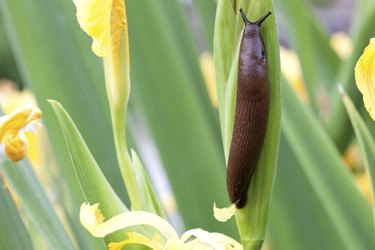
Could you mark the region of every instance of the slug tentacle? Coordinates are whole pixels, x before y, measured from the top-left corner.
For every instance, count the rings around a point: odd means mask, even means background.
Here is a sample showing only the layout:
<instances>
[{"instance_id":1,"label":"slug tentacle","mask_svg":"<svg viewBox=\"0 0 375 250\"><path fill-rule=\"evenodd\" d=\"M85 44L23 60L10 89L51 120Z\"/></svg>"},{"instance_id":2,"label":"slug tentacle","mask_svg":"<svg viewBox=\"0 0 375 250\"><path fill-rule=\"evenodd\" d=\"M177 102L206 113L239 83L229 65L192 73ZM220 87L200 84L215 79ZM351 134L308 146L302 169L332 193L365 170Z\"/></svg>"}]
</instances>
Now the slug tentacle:
<instances>
[{"instance_id":1,"label":"slug tentacle","mask_svg":"<svg viewBox=\"0 0 375 250\"><path fill-rule=\"evenodd\" d=\"M247 201L247 191L249 186L261 153L265 137L268 119L269 99L268 72L266 54L262 37L260 31L260 27L262 23L271 13L271 11L254 23L249 21L241 9L240 10L245 26L241 42L238 71L237 95L233 131L227 167L227 189L231 202L236 204L237 209L245 206Z\"/></svg>"}]
</instances>

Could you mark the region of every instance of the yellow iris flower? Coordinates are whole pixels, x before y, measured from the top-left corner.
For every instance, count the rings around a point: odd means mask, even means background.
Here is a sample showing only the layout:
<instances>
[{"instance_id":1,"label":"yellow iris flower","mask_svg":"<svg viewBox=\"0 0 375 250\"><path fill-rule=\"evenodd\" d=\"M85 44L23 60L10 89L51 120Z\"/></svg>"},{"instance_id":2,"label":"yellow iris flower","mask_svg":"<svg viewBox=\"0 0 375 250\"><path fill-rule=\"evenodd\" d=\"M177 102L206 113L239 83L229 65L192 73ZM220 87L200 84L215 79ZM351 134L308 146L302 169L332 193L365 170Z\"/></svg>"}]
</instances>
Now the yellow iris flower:
<instances>
[{"instance_id":1,"label":"yellow iris flower","mask_svg":"<svg viewBox=\"0 0 375 250\"><path fill-rule=\"evenodd\" d=\"M28 149L28 142L26 138L25 133L29 132L33 132L35 130L35 126L39 125L38 120L42 117L42 112L38 108L31 106L24 106L14 110L14 111L7 115L0 117L0 155L5 155L9 159L13 161L18 161L23 159L27 153Z\"/></svg>"},{"instance_id":2,"label":"yellow iris flower","mask_svg":"<svg viewBox=\"0 0 375 250\"><path fill-rule=\"evenodd\" d=\"M127 102L130 88L129 71L129 67L130 61L129 56L128 33L126 11L124 0L73 0L77 10L76 15L80 26L87 34L91 36L93 40L92 47L93 52L99 57L103 58L105 73L107 92L111 105L122 106Z\"/></svg>"},{"instance_id":3,"label":"yellow iris flower","mask_svg":"<svg viewBox=\"0 0 375 250\"><path fill-rule=\"evenodd\" d=\"M216 108L218 107L217 92L216 86L215 73L214 64L212 56L209 52L206 51L200 54L199 61L200 67L206 86L209 96L212 105Z\"/></svg>"},{"instance_id":4,"label":"yellow iris flower","mask_svg":"<svg viewBox=\"0 0 375 250\"><path fill-rule=\"evenodd\" d=\"M219 233L210 233L200 229L193 229L186 232L180 237L169 223L162 218L152 213L141 211L137 211L125 212L105 221L98 204L91 205L87 203L83 203L80 209L80 219L81 223L93 236L101 238L115 231L137 225L145 225L153 227L160 232L151 238L136 232L127 233L128 238L120 242L113 242L108 245L110 250L119 250L123 247L129 244L139 244L147 246L155 250L187 250L191 249L198 250L202 249L223 250L243 250L241 244L229 237Z\"/></svg>"},{"instance_id":5,"label":"yellow iris flower","mask_svg":"<svg viewBox=\"0 0 375 250\"><path fill-rule=\"evenodd\" d=\"M359 90L363 95L364 104L372 119L375 120L375 38L371 38L370 43L365 49L364 52L357 62L355 69L355 77L357 86Z\"/></svg>"}]
</instances>

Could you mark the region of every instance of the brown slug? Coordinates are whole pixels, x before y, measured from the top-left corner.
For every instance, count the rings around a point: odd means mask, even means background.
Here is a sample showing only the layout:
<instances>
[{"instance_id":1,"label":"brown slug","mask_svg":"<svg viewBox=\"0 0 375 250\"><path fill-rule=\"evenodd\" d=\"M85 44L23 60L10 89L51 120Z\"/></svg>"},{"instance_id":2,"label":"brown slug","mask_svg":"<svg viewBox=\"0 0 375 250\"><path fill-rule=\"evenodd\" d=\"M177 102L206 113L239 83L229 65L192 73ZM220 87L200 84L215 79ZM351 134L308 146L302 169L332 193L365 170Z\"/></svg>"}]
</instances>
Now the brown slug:
<instances>
[{"instance_id":1,"label":"brown slug","mask_svg":"<svg viewBox=\"0 0 375 250\"><path fill-rule=\"evenodd\" d=\"M238 70L237 94L234 121L233 131L227 167L227 189L231 202L235 204L237 208L242 208L246 205L247 199L247 192L261 153L265 137L267 127L269 103L269 97L268 74L266 53L260 30L261 23L271 14L271 11L254 23L249 21L241 9L240 10L245 26L240 46Z\"/></svg>"}]
</instances>

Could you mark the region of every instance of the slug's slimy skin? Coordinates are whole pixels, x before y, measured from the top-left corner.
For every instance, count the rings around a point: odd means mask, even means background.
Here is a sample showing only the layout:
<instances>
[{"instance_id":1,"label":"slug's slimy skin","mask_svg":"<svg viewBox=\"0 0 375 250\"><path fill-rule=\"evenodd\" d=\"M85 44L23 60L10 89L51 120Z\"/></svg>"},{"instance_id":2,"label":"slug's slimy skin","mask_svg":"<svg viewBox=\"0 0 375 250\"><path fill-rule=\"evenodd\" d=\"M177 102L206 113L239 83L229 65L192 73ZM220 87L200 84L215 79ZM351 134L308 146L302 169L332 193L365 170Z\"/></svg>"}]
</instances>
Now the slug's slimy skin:
<instances>
[{"instance_id":1,"label":"slug's slimy skin","mask_svg":"<svg viewBox=\"0 0 375 250\"><path fill-rule=\"evenodd\" d=\"M267 62L266 54L262 37L260 31L260 27L262 23L272 12L269 12L255 23L250 22L240 8L241 14L245 24L240 47L238 73L237 93L234 124L227 169L227 189L231 202L235 204L237 208L241 208L245 206L247 201L247 191L252 177L261 153L266 132L267 126L269 103L269 92Z\"/></svg>"}]
</instances>

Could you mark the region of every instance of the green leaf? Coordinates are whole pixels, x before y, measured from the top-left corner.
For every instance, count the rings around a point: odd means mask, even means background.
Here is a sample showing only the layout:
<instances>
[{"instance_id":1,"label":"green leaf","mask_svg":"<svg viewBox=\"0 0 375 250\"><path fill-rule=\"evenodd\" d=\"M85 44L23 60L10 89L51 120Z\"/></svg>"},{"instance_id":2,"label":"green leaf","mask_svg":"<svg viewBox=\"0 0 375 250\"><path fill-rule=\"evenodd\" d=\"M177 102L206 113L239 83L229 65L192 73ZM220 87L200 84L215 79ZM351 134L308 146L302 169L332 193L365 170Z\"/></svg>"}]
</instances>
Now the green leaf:
<instances>
[{"instance_id":1,"label":"green leaf","mask_svg":"<svg viewBox=\"0 0 375 250\"><path fill-rule=\"evenodd\" d=\"M356 19L351 30L351 35L353 38L353 49L351 57L344 61L340 66L337 76L335 80L335 84L342 84L355 105L363 105L361 95L354 83L354 70L356 63L363 52L364 48L368 45L370 38L374 36L375 32L373 26L375 22L375 1L367 1L359 7L355 15L353 15ZM353 131L351 127L346 125L349 123L349 119L340 96L335 86L331 89L330 96L330 105L329 116L325 123L326 129L340 151L344 151L353 136Z\"/></svg>"},{"instance_id":2,"label":"green leaf","mask_svg":"<svg viewBox=\"0 0 375 250\"><path fill-rule=\"evenodd\" d=\"M44 192L42 187L29 164L25 159L19 163L4 162L1 166L1 171L9 182L11 187L15 192L28 217L44 237L47 242L48 242L51 249L62 249L60 250L74 249L73 245L63 226L59 220L49 201Z\"/></svg>"},{"instance_id":3,"label":"green leaf","mask_svg":"<svg viewBox=\"0 0 375 250\"><path fill-rule=\"evenodd\" d=\"M200 15L200 19L202 24L205 36L205 39L209 50L212 51L213 42L213 38L215 22L216 2L215 0L194 0L195 5Z\"/></svg>"},{"instance_id":4,"label":"green leaf","mask_svg":"<svg viewBox=\"0 0 375 250\"><path fill-rule=\"evenodd\" d=\"M9 192L5 187L5 182L0 176L0 198L1 202L0 209L0 232L1 230L0 239L0 249L8 249L19 250L28 249L33 250L31 239L24 224L23 223L17 208L12 199Z\"/></svg>"},{"instance_id":5,"label":"green leaf","mask_svg":"<svg viewBox=\"0 0 375 250\"><path fill-rule=\"evenodd\" d=\"M349 249L370 249L375 247L373 232L373 227L371 223L371 211L363 196L359 192L349 171L343 163L339 152L312 113L298 98L289 85L284 81L282 85L282 89L284 96L282 104L282 110L283 114L282 127L285 136L302 168L302 170L306 176L323 207L328 215L333 226L340 236L342 240Z\"/></svg>"},{"instance_id":6,"label":"green leaf","mask_svg":"<svg viewBox=\"0 0 375 250\"><path fill-rule=\"evenodd\" d=\"M50 100L50 102L55 113L65 139L68 150L72 160L73 166L86 199L91 204L99 203L101 211L106 218L110 218L123 212L128 211L127 207L122 202L116 194L106 179L84 141L73 121L60 103ZM119 241L123 240L126 236L121 232L117 232L110 235L105 238L106 242Z\"/></svg>"},{"instance_id":7,"label":"green leaf","mask_svg":"<svg viewBox=\"0 0 375 250\"><path fill-rule=\"evenodd\" d=\"M280 141L280 148L278 166L274 190L272 197L272 204L270 208L270 223L269 228L272 248L276 250L279 249L298 250L335 249L346 249L346 245L339 236L338 232L332 224L323 206L302 169L301 165L297 160L291 148L282 133Z\"/></svg>"},{"instance_id":8,"label":"green leaf","mask_svg":"<svg viewBox=\"0 0 375 250\"><path fill-rule=\"evenodd\" d=\"M234 58L236 58L236 47L238 49L240 29L237 27L239 23L235 13L237 12L229 1L219 1L217 5L214 34L214 55L215 69L219 107L222 138L225 138L225 130L224 126L225 122L223 113L225 109L225 101L227 82L233 67Z\"/></svg>"},{"instance_id":9,"label":"green leaf","mask_svg":"<svg viewBox=\"0 0 375 250\"><path fill-rule=\"evenodd\" d=\"M374 218L375 223L375 201L374 197L375 183L375 142L368 129L354 105L342 88L341 92L345 107L352 123L354 130L360 146L366 169L366 170L370 177L371 188L372 192L372 207Z\"/></svg>"},{"instance_id":10,"label":"green leaf","mask_svg":"<svg viewBox=\"0 0 375 250\"><path fill-rule=\"evenodd\" d=\"M287 0L285 1L274 1L283 18L283 25L288 34L287 38L297 53L300 61L304 79L304 81L310 102L314 110L318 111L318 92L322 89L328 92L333 84L334 78L341 61L330 46L328 34L326 34L311 10L313 7L307 0Z\"/></svg>"}]
</instances>

